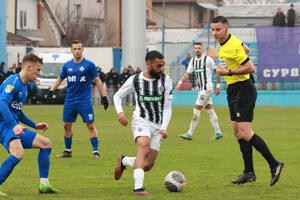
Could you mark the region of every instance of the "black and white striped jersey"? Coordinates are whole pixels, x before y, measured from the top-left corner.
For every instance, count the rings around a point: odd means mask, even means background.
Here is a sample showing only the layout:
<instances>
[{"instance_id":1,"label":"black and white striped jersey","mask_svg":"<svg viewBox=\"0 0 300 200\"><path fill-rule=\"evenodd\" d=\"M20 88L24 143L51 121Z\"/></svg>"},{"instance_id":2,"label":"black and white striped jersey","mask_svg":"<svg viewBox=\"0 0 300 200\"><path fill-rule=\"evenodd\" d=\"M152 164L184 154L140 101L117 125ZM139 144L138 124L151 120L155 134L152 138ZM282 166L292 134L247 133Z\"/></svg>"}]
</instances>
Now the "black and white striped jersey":
<instances>
[{"instance_id":1,"label":"black and white striped jersey","mask_svg":"<svg viewBox=\"0 0 300 200\"><path fill-rule=\"evenodd\" d=\"M134 112L134 116L140 117L145 119L153 123L158 124L162 124L164 119L163 118L163 114L165 111L165 104L171 102L173 97L172 88L172 81L168 75L162 74L161 79L150 79L145 77L141 72L130 77L118 91L115 96L121 97L119 99L124 97L131 92L135 92L136 106ZM118 113L123 112L120 101L118 103L118 98L114 97L115 107Z\"/></svg>"},{"instance_id":2,"label":"black and white striped jersey","mask_svg":"<svg viewBox=\"0 0 300 200\"><path fill-rule=\"evenodd\" d=\"M190 60L187 70L187 73L191 74L190 73L194 72L196 80L198 85L199 91L206 90L213 90L212 77L212 72L216 66L212 58L208 56L204 55L203 54L200 58L194 57Z\"/></svg>"}]
</instances>

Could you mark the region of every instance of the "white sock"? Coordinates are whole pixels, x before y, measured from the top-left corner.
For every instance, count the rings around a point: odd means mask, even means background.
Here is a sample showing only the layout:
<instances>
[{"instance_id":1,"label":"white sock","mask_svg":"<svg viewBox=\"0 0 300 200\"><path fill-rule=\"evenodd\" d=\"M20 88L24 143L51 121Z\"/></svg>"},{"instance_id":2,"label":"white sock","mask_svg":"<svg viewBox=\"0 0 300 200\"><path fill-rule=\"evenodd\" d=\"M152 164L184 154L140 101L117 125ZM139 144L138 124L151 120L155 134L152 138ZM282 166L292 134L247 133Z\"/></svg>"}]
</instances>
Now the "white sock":
<instances>
[{"instance_id":1,"label":"white sock","mask_svg":"<svg viewBox=\"0 0 300 200\"><path fill-rule=\"evenodd\" d=\"M50 184L49 183L49 182L48 178L40 178L40 183L46 185Z\"/></svg>"},{"instance_id":2,"label":"white sock","mask_svg":"<svg viewBox=\"0 0 300 200\"><path fill-rule=\"evenodd\" d=\"M211 109L206 110L207 114L208 113L210 120L211 123L214 129L215 133L221 133L220 126L219 128L218 118L213 108Z\"/></svg>"},{"instance_id":3,"label":"white sock","mask_svg":"<svg viewBox=\"0 0 300 200\"><path fill-rule=\"evenodd\" d=\"M200 116L201 110L195 109L194 107L193 112L193 119L191 120L190 127L188 131L188 135L192 136L195 129L200 119Z\"/></svg>"},{"instance_id":4,"label":"white sock","mask_svg":"<svg viewBox=\"0 0 300 200\"><path fill-rule=\"evenodd\" d=\"M135 190L138 189L143 188L144 174L144 173L143 169L139 168L135 169L134 170L134 174L135 186Z\"/></svg>"},{"instance_id":5,"label":"white sock","mask_svg":"<svg viewBox=\"0 0 300 200\"><path fill-rule=\"evenodd\" d=\"M122 164L125 166L129 166L133 168L135 159L137 158L135 157L129 157L125 156L122 160Z\"/></svg>"}]
</instances>

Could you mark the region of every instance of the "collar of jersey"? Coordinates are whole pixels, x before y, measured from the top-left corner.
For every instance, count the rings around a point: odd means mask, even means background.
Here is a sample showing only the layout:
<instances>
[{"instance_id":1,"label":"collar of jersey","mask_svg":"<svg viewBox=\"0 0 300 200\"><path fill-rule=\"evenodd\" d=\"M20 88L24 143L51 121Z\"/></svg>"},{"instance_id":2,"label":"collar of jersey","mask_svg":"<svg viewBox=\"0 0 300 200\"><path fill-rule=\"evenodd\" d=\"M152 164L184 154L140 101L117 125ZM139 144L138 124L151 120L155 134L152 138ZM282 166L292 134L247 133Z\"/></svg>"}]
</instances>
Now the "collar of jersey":
<instances>
[{"instance_id":1,"label":"collar of jersey","mask_svg":"<svg viewBox=\"0 0 300 200\"><path fill-rule=\"evenodd\" d=\"M220 42L220 46L222 46L231 38L231 34L229 34L229 36L226 40L225 42L221 43Z\"/></svg>"}]
</instances>

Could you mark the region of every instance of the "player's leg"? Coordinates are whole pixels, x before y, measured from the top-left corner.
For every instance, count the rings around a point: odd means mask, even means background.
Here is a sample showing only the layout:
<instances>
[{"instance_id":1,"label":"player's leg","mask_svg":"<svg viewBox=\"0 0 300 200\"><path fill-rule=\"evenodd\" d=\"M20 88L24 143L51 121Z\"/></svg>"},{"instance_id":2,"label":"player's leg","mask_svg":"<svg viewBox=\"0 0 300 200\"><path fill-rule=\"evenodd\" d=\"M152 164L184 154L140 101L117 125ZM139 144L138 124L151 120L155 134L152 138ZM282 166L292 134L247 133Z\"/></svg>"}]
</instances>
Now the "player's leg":
<instances>
[{"instance_id":1,"label":"player's leg","mask_svg":"<svg viewBox=\"0 0 300 200\"><path fill-rule=\"evenodd\" d=\"M14 134L12 130L9 131L1 134L5 134L7 133L8 138L1 141L4 146L9 152L11 155L1 164L0 171L0 196L7 196L7 194L3 192L1 187L13 170L14 168L20 161L23 158L24 154L24 150L21 143L20 139L16 138L13 137Z\"/></svg>"},{"instance_id":2,"label":"player's leg","mask_svg":"<svg viewBox=\"0 0 300 200\"><path fill-rule=\"evenodd\" d=\"M101 157L98 150L98 143L99 143L98 139L98 135L96 127L94 123L95 119L94 118L94 113L92 104L91 102L87 104L85 103L83 103L78 105L77 110L80 115L82 118L84 123L86 123L87 129L88 127L90 141L92 145L93 153L94 158L101 158Z\"/></svg>"},{"instance_id":3,"label":"player's leg","mask_svg":"<svg viewBox=\"0 0 300 200\"><path fill-rule=\"evenodd\" d=\"M144 187L143 189L144 175L144 170L146 157L147 155L150 151L150 137L146 136L140 136L136 138L136 142L137 154L134 164L134 177L135 185L133 194L138 195L149 195L149 193L145 191Z\"/></svg>"},{"instance_id":4,"label":"player's leg","mask_svg":"<svg viewBox=\"0 0 300 200\"><path fill-rule=\"evenodd\" d=\"M234 184L243 184L248 182L252 182L256 181L256 177L254 172L253 163L253 157L252 148L251 144L244 138L247 138L246 135L245 131L248 130L249 132L249 126L247 129L246 127L242 128L240 127L240 123L236 122L237 121L232 121L232 126L234 131L234 135L235 135L239 143L240 147L240 151L241 151L244 163L244 170L242 175L240 175L237 179L230 181Z\"/></svg>"},{"instance_id":5,"label":"player's leg","mask_svg":"<svg viewBox=\"0 0 300 200\"><path fill-rule=\"evenodd\" d=\"M86 125L89 131L90 136L88 137L90 137L90 141L92 145L94 158L101 158L101 155L99 154L98 147L98 136L96 127L94 123L95 122L89 122L91 123L86 123Z\"/></svg>"},{"instance_id":6,"label":"player's leg","mask_svg":"<svg viewBox=\"0 0 300 200\"><path fill-rule=\"evenodd\" d=\"M159 131L160 130L153 127L151 129L152 131L150 145L150 150L148 154L146 156L145 160L144 171L148 171L151 170L154 165L162 142L161 141L162 136Z\"/></svg>"},{"instance_id":7,"label":"player's leg","mask_svg":"<svg viewBox=\"0 0 300 200\"><path fill-rule=\"evenodd\" d=\"M64 158L72 157L72 138L73 134L72 127L72 123L75 122L77 117L78 113L76 110L76 105L74 104L65 103L63 110L63 117L64 137L65 147L65 151L55 157Z\"/></svg>"},{"instance_id":8,"label":"player's leg","mask_svg":"<svg viewBox=\"0 0 300 200\"><path fill-rule=\"evenodd\" d=\"M25 149L26 148L36 148L40 149L40 151L38 157L39 172L40 178L40 185L39 189L40 193L56 193L59 191L53 187L49 182L48 178L50 166L50 156L52 148L51 141L47 138L41 135L37 134L36 134L32 131L28 130L25 130L27 136L25 137L21 137L22 143ZM33 140L33 142L31 138L35 136ZM32 145L30 147L30 140ZM29 138L31 134L33 136Z\"/></svg>"},{"instance_id":9,"label":"player's leg","mask_svg":"<svg viewBox=\"0 0 300 200\"><path fill-rule=\"evenodd\" d=\"M205 109L209 116L210 120L211 123L214 129L215 133L211 139L210 139L211 141L219 139L223 137L223 135L220 129L218 121L218 118L214 110L212 104L212 102L211 97L208 103L210 103L205 106Z\"/></svg>"}]
</instances>

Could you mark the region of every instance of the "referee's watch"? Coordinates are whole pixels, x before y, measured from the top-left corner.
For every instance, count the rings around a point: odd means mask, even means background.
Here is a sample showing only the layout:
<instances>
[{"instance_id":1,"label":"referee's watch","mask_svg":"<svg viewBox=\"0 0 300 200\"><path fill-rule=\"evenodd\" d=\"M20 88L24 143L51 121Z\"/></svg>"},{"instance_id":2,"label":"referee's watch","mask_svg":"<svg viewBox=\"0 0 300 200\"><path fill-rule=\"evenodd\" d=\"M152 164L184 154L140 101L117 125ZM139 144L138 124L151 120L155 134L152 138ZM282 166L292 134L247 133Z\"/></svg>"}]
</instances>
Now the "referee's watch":
<instances>
[{"instance_id":1,"label":"referee's watch","mask_svg":"<svg viewBox=\"0 0 300 200\"><path fill-rule=\"evenodd\" d=\"M228 71L228 76L232 76L233 74L231 70Z\"/></svg>"}]
</instances>

